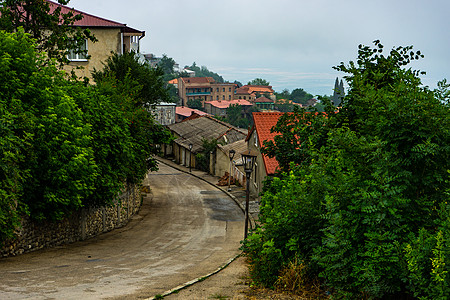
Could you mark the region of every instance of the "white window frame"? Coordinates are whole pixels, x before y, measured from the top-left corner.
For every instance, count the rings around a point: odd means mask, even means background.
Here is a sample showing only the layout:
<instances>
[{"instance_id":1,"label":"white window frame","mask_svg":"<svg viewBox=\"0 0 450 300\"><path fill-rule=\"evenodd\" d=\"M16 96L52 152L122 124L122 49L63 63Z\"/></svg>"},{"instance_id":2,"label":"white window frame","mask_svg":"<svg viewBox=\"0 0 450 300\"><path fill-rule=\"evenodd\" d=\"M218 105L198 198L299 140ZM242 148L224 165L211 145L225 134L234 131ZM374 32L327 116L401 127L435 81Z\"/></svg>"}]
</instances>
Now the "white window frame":
<instances>
[{"instance_id":1,"label":"white window frame","mask_svg":"<svg viewBox=\"0 0 450 300\"><path fill-rule=\"evenodd\" d=\"M71 61L88 61L88 57L87 59L88 54L80 53L74 53L74 50L69 50L69 54L67 56L68 60ZM88 44L87 39L84 40L85 44L85 50L89 51L88 50Z\"/></svg>"}]
</instances>

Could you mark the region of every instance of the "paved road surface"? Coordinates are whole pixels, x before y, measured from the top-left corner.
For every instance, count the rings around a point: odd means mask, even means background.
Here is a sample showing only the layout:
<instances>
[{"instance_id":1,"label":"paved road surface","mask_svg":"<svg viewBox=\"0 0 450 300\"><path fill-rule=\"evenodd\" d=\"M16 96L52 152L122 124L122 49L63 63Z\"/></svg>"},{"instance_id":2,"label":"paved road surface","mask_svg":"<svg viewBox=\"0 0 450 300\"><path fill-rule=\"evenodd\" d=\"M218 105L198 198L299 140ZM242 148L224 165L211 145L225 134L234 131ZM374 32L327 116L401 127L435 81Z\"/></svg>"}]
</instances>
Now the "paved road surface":
<instances>
[{"instance_id":1,"label":"paved road surface","mask_svg":"<svg viewBox=\"0 0 450 300\"><path fill-rule=\"evenodd\" d=\"M239 252L240 241L243 235L243 214L236 204L222 192L210 185L196 178L161 163L159 172L151 173L149 177L154 197L146 198L139 214L125 227L90 240L15 257L0 260L0 299L97 299L102 298L125 299L148 298L213 271Z\"/></svg>"}]
</instances>

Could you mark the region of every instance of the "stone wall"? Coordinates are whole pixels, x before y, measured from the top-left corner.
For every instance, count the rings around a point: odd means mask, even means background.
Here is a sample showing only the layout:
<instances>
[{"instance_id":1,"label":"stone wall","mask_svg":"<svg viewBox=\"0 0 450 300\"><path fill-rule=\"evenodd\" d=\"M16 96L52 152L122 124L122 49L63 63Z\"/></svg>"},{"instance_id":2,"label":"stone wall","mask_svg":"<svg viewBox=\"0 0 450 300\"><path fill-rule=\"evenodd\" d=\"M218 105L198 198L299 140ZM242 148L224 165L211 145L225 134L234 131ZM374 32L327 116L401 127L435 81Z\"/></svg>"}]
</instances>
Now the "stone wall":
<instances>
[{"instance_id":1,"label":"stone wall","mask_svg":"<svg viewBox=\"0 0 450 300\"><path fill-rule=\"evenodd\" d=\"M139 211L141 204L141 194L138 186L134 186L129 188L115 199L116 203L113 207L84 208L79 211L74 213L69 217L59 222L36 222L27 217L22 220L22 228L17 229L17 234L15 239L5 241L4 245L0 250L0 257L12 256L44 248L51 247L87 239L123 226L127 224L131 217Z\"/></svg>"}]
</instances>

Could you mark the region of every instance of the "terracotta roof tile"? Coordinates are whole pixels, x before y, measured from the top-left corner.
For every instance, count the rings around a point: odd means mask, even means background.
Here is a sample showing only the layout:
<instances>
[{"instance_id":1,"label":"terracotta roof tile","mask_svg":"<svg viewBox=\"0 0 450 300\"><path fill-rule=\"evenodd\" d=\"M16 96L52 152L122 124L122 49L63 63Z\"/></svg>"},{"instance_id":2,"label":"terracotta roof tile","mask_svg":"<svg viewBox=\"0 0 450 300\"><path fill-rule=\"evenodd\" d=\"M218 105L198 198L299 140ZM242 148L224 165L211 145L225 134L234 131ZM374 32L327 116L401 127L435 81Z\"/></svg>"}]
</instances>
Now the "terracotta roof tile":
<instances>
[{"instance_id":1,"label":"terracotta roof tile","mask_svg":"<svg viewBox=\"0 0 450 300\"><path fill-rule=\"evenodd\" d=\"M176 107L176 114L181 115L187 117L191 116L193 112L194 113L195 113L202 116L203 115L208 115L208 113L195 109L190 108L188 107L183 106L179 107Z\"/></svg>"},{"instance_id":2,"label":"terracotta roof tile","mask_svg":"<svg viewBox=\"0 0 450 300\"><path fill-rule=\"evenodd\" d=\"M271 131L272 127L276 125L279 118L285 113L279 112L253 112L254 127L252 129L249 133L247 140L253 131L255 130L258 138L259 147L262 147L264 141L273 141L277 133L272 133ZM279 165L277 160L274 158L270 158L263 154L263 159L265 167L266 174L270 175L274 174L277 169Z\"/></svg>"},{"instance_id":3,"label":"terracotta roof tile","mask_svg":"<svg viewBox=\"0 0 450 300\"><path fill-rule=\"evenodd\" d=\"M223 100L219 101L213 100L215 101L209 101L205 102L205 104L209 104L215 107L220 108L222 109L227 108L231 105L235 105L236 104L244 106L252 106L252 103L246 100L238 99L234 99L236 100Z\"/></svg>"},{"instance_id":4,"label":"terracotta roof tile","mask_svg":"<svg viewBox=\"0 0 450 300\"><path fill-rule=\"evenodd\" d=\"M180 79L186 84L196 84L209 83L213 83L215 82L213 78L211 77L181 77Z\"/></svg>"}]
</instances>

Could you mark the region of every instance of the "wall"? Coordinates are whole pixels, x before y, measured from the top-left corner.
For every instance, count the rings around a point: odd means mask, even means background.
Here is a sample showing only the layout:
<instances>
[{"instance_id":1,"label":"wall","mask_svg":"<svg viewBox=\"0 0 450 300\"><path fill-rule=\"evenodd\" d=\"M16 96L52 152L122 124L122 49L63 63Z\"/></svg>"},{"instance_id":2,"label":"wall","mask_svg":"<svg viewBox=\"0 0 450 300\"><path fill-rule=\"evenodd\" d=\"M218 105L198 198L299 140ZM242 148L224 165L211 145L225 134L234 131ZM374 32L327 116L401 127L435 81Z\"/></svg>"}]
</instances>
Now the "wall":
<instances>
[{"instance_id":1,"label":"wall","mask_svg":"<svg viewBox=\"0 0 450 300\"><path fill-rule=\"evenodd\" d=\"M86 61L75 61L66 66L64 66L64 70L69 71L74 70L76 75L79 77L86 77L92 80L91 72L95 69L100 70L104 67L102 63L106 61L111 55L111 51L116 53L120 53L121 46L120 43L121 38L120 37L121 33L119 28L104 29L102 28L91 28L91 33L96 37L98 41L94 43L88 40L88 54L92 57ZM82 69L76 69L76 67L82 67Z\"/></svg>"},{"instance_id":2,"label":"wall","mask_svg":"<svg viewBox=\"0 0 450 300\"><path fill-rule=\"evenodd\" d=\"M116 199L117 204L111 207L101 207L97 208L83 209L75 213L71 216L59 222L37 222L27 218L22 221L22 227L18 230L16 239L9 240L5 241L4 245L0 250L0 257L12 256L44 248L51 247L87 239L122 226L126 225L133 215L139 211L141 204L141 195L138 187L134 186L129 188Z\"/></svg>"}]
</instances>

